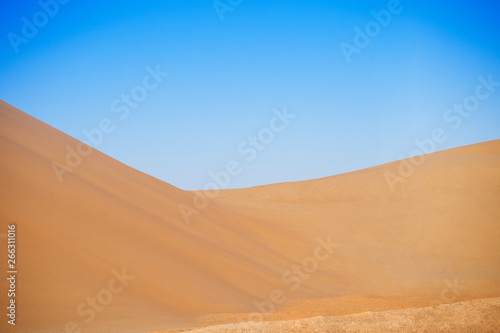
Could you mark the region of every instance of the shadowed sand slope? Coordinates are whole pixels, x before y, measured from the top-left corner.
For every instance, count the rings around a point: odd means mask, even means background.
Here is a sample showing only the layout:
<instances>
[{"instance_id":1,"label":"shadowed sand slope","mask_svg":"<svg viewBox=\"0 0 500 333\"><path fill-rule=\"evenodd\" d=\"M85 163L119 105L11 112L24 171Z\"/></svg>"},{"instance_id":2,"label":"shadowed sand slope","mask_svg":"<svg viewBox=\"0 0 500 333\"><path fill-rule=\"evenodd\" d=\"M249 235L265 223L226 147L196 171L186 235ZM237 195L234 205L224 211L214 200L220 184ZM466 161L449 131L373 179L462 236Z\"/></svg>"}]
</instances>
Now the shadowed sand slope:
<instances>
[{"instance_id":1,"label":"shadowed sand slope","mask_svg":"<svg viewBox=\"0 0 500 333\"><path fill-rule=\"evenodd\" d=\"M222 191L206 208L198 209L187 224L179 207L197 207L198 198L194 193L181 190L131 168L95 150L90 152L78 141L0 100L0 233L6 233L8 223L17 225L18 286L18 323L13 332L141 332L200 325L210 314L217 317L211 322L228 321L224 315L291 309L282 319L296 319L319 314L304 311L301 302L351 295L385 297L399 297L399 304L388 308L402 308L401 301L415 294L445 302L466 298L500 296L500 225L500 141L493 141L432 154L392 191L385 180L386 172L397 172L398 162L350 173L311 181L271 185L248 189ZM447 280L460 285L442 296ZM6 257L3 250L0 269L6 271ZM0 290L8 290L5 280L0 281ZM7 326L2 320L0 331Z\"/></svg>"}]
</instances>

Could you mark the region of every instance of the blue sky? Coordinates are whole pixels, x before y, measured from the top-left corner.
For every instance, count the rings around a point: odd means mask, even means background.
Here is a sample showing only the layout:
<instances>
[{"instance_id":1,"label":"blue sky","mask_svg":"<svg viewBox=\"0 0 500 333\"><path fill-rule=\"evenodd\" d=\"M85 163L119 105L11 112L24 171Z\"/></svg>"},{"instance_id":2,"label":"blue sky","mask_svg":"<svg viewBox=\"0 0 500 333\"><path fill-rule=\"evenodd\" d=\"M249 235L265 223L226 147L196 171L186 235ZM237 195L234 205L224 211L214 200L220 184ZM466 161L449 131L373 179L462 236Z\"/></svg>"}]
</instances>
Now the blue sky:
<instances>
[{"instance_id":1,"label":"blue sky","mask_svg":"<svg viewBox=\"0 0 500 333\"><path fill-rule=\"evenodd\" d=\"M443 128L448 140L436 146L438 150L500 138L500 88L485 100L456 129L442 118L447 110L474 94L480 75L500 82L500 4L492 1L445 1L401 0L389 23L372 31L369 44L347 60L340 46L343 42L355 46L356 27L363 31L374 18L371 13L392 8L391 1L300 1L220 0L217 5L231 9L218 14L213 1L122 1L113 5L95 1L68 1L55 7L52 0L44 1L54 16L38 13L44 9L37 1L3 0L0 15L0 98L41 120L78 139L85 140L82 131L97 128L101 119L111 119L116 129L104 136L97 149L131 166L183 189L202 188L210 179L209 173L224 169L229 160L241 162L242 172L231 178L229 188L317 178L355 170L405 158L416 148L415 141L430 138L433 128ZM148 67L170 73L122 120L112 110L110 104L142 83ZM238 152L238 146L267 127L274 116L273 109L284 109L297 116L250 160ZM25 38L22 31L26 21L39 24L35 33ZM12 43L13 34L25 39L23 43Z\"/></svg>"}]
</instances>

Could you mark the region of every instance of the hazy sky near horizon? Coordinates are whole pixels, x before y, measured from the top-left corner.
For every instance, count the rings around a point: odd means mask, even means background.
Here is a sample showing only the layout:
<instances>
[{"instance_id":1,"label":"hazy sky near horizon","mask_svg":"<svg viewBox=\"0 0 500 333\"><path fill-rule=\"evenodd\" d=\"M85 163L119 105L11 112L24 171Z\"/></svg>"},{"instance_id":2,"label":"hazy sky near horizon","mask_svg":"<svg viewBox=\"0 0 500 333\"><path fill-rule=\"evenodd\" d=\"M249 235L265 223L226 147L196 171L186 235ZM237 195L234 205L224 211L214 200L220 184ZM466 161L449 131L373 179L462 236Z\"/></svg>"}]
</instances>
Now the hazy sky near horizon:
<instances>
[{"instance_id":1,"label":"hazy sky near horizon","mask_svg":"<svg viewBox=\"0 0 500 333\"><path fill-rule=\"evenodd\" d=\"M100 1L72 1L54 6L55 0L29 1L3 0L1 13L0 98L33 116L80 140L88 140L83 132L98 128L103 119L110 118L115 130L104 134L96 148L129 165L183 189L203 188L211 179L208 173L223 170L231 159L240 162L243 172L231 178L230 188L318 178L368 167L408 157L417 147L414 141L428 139L435 128L442 128L448 138L435 146L439 150L500 138L500 88L491 84L480 88L482 99L474 99L481 78L500 82L500 4L495 1L409 1L308 1L219 0L195 1L124 1L108 3ZM273 117L284 108L295 117L283 125ZM466 102L473 111L460 114L449 110ZM156 69L169 76L147 77ZM270 137L270 122L275 130Z\"/></svg>"}]
</instances>

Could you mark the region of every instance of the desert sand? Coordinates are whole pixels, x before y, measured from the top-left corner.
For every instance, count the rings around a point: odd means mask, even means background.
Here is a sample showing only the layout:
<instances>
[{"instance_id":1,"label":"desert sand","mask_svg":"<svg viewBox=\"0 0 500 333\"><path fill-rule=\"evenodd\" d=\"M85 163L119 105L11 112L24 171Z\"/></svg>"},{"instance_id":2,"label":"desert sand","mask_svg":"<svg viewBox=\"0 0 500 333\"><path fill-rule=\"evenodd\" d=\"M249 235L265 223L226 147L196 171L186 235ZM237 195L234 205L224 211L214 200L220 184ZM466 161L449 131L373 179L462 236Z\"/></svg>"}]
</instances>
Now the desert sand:
<instances>
[{"instance_id":1,"label":"desert sand","mask_svg":"<svg viewBox=\"0 0 500 333\"><path fill-rule=\"evenodd\" d=\"M305 332L407 332L442 332L455 333L462 332L472 333L495 332L500 331L500 298L492 298L449 304L443 304L435 307L377 312L367 312L353 315L326 317L323 316L290 321L277 321L251 322L213 326L199 329L189 330L190 333L236 333L247 332L251 333L290 332L294 333Z\"/></svg>"},{"instance_id":2,"label":"desert sand","mask_svg":"<svg viewBox=\"0 0 500 333\"><path fill-rule=\"evenodd\" d=\"M456 325L457 330L498 330L500 277L500 139L428 154L413 173L391 191L385 179L386 172L396 172L401 162L394 162L367 169L320 179L222 191L186 223L179 207L194 207L197 193L182 190L131 168L96 150L84 156L67 158L68 151L84 148L79 141L0 100L0 233L6 233L8 224L16 223L18 268L17 323L14 328L2 320L0 332L146 332L203 328L208 332L252 332L369 331L416 327L425 318L429 331L450 331ZM59 180L54 171L54 163L74 165ZM1 270L6 271L7 255L2 249ZM0 285L3 302L8 285L2 278Z\"/></svg>"}]
</instances>

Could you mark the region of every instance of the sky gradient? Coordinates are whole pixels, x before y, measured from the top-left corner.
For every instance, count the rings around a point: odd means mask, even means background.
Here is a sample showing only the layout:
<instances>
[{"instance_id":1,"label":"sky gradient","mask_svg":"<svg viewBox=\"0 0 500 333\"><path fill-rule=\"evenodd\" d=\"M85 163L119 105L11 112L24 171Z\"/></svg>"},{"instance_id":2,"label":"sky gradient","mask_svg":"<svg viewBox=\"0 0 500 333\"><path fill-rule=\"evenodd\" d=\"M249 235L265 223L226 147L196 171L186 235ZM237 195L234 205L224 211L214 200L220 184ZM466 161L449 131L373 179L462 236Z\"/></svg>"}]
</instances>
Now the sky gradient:
<instances>
[{"instance_id":1,"label":"sky gradient","mask_svg":"<svg viewBox=\"0 0 500 333\"><path fill-rule=\"evenodd\" d=\"M65 3L3 0L0 15L0 98L33 116L78 139L85 140L84 132L97 128L103 119L112 119L115 130L104 135L97 149L133 167L183 189L203 188L211 179L208 173L222 170L231 159L241 162L242 172L231 179L228 188L245 187L286 181L306 180L356 170L408 157L417 147L414 141L429 139L434 128L443 128L448 139L435 147L439 150L500 138L500 86L487 97L455 128L456 123L445 119L448 110L474 94L482 78L500 82L500 4L492 1L433 2L420 0L408 1L270 1L121 1L117 6L97 1L69 1ZM250 162L240 147L268 127L278 111L285 109L295 116L261 148ZM127 105L122 98L133 93L146 92L122 120L117 108ZM370 23L381 10L391 13L391 19L377 25ZM371 27L365 38L363 47L356 47L356 34ZM359 49L347 59L340 47L346 43ZM158 69L168 74L156 80L144 78ZM25 27L27 22L34 25L36 32Z\"/></svg>"}]
</instances>

